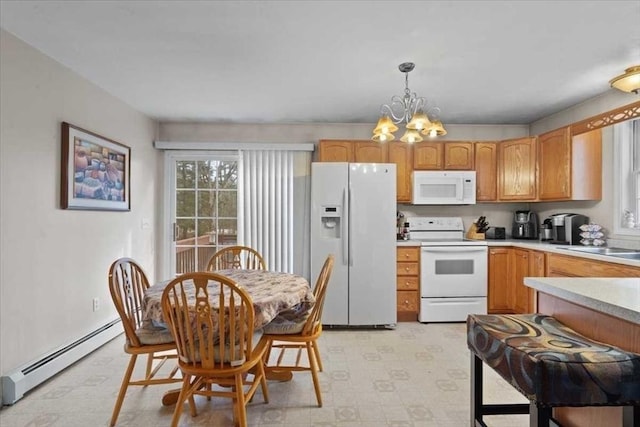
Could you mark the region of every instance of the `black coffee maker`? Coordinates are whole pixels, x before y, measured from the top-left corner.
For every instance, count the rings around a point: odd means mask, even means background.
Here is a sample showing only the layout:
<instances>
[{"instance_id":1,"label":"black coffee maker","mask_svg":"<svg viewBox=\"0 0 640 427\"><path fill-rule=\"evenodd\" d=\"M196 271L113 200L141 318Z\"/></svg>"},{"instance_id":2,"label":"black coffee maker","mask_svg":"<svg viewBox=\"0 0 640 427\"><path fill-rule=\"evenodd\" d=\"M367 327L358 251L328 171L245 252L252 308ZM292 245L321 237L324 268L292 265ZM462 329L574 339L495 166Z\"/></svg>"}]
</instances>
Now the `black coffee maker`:
<instances>
[{"instance_id":1,"label":"black coffee maker","mask_svg":"<svg viewBox=\"0 0 640 427\"><path fill-rule=\"evenodd\" d=\"M539 232L538 231L539 223L537 213L526 210L515 211L512 229L512 239L538 239Z\"/></svg>"}]
</instances>

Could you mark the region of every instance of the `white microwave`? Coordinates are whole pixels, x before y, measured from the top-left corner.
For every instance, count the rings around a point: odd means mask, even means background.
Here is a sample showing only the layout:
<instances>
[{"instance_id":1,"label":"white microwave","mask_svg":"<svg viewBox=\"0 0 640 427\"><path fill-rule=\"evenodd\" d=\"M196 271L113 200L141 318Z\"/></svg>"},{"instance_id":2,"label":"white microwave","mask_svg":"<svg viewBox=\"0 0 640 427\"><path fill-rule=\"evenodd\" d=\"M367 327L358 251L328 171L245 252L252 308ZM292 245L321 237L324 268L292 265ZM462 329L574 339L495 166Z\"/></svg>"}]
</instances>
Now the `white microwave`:
<instances>
[{"instance_id":1,"label":"white microwave","mask_svg":"<svg viewBox=\"0 0 640 427\"><path fill-rule=\"evenodd\" d=\"M412 204L417 205L449 205L472 204L476 203L476 171L413 171L413 187Z\"/></svg>"}]
</instances>

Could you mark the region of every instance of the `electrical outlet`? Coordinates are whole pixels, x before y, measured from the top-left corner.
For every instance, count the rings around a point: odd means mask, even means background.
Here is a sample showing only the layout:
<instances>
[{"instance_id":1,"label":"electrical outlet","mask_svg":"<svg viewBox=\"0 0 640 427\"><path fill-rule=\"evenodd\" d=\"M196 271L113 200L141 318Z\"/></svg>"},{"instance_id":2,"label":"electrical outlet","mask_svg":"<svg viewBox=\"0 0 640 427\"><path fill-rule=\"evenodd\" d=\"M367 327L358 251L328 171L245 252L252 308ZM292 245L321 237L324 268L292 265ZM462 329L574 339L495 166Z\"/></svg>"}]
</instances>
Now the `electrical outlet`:
<instances>
[{"instance_id":1,"label":"electrical outlet","mask_svg":"<svg viewBox=\"0 0 640 427\"><path fill-rule=\"evenodd\" d=\"M98 298L93 298L93 310L94 312L98 311L100 307L99 300Z\"/></svg>"}]
</instances>

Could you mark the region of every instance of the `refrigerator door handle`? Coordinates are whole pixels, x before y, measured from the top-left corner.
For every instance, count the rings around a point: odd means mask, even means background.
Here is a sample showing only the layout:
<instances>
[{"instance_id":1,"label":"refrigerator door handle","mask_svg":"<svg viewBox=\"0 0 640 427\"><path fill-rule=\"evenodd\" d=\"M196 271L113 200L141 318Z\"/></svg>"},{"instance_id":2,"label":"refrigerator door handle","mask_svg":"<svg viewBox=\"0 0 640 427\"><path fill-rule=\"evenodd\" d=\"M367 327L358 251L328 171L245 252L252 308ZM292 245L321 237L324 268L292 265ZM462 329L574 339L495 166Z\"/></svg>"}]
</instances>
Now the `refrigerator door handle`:
<instances>
[{"instance_id":1,"label":"refrigerator door handle","mask_svg":"<svg viewBox=\"0 0 640 427\"><path fill-rule=\"evenodd\" d=\"M346 233L347 229L347 219L349 215L348 207L347 210L343 210L343 216L341 220L342 226L341 234L342 238L342 264L347 265L349 261L348 256L348 242ZM342 201L342 206L347 207L347 192L346 188L343 188Z\"/></svg>"},{"instance_id":2,"label":"refrigerator door handle","mask_svg":"<svg viewBox=\"0 0 640 427\"><path fill-rule=\"evenodd\" d=\"M354 225L351 220L351 183L349 182L348 186L347 199L348 209L348 213L346 217L349 219L348 234L348 265L351 266L353 265L353 258L350 252L350 247L352 243L352 230Z\"/></svg>"}]
</instances>

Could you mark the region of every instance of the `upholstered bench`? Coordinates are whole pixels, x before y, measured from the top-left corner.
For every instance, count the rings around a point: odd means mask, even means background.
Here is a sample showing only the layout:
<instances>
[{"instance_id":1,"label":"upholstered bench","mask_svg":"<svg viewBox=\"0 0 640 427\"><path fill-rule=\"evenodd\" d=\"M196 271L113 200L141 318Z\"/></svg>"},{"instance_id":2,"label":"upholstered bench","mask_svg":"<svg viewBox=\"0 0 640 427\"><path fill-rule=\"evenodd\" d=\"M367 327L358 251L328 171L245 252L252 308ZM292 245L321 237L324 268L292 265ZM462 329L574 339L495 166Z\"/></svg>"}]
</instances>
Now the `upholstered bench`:
<instances>
[{"instance_id":1,"label":"upholstered bench","mask_svg":"<svg viewBox=\"0 0 640 427\"><path fill-rule=\"evenodd\" d=\"M538 314L517 315L470 315L467 319L467 343L471 353L471 427L486 426L482 416L502 414L529 414L531 427L559 425L552 417L552 408L566 406L623 406L623 427L640 427L640 355L584 337L559 322L554 317ZM492 368L529 400L530 404L482 404L482 361Z\"/></svg>"}]
</instances>

